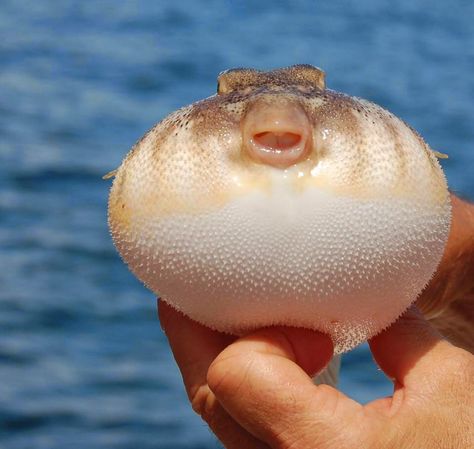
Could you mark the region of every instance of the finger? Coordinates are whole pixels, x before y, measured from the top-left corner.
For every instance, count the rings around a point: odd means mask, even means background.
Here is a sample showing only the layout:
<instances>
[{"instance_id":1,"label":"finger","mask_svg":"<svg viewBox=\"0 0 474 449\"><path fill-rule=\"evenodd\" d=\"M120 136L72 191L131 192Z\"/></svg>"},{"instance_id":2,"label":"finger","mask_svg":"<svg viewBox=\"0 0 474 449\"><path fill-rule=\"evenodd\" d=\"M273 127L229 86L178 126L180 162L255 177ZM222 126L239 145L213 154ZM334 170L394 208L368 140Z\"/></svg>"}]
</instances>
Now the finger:
<instances>
[{"instance_id":1,"label":"finger","mask_svg":"<svg viewBox=\"0 0 474 449\"><path fill-rule=\"evenodd\" d=\"M208 424L211 429L228 449L263 449L267 447L251 435L237 423L230 416L222 407L215 398L214 394L208 389L206 377L209 366L217 356L235 337L228 336L211 330L191 320L162 301L158 301L158 311L161 324L167 336L176 361L181 372L188 396L195 412L199 414Z\"/></svg>"},{"instance_id":2,"label":"finger","mask_svg":"<svg viewBox=\"0 0 474 449\"><path fill-rule=\"evenodd\" d=\"M420 388L437 375L433 367L441 368L446 361L452 347L424 318L416 308L412 307L390 327L369 341L370 347L376 361L384 372L397 383L403 386L413 386Z\"/></svg>"},{"instance_id":3,"label":"finger","mask_svg":"<svg viewBox=\"0 0 474 449\"><path fill-rule=\"evenodd\" d=\"M195 397L198 389L202 386L207 384L206 378L208 369L211 363L224 348L236 338L212 330L197 323L171 307L165 301L161 300L158 303L158 312L161 325L168 339L174 356L182 375L184 383L190 399Z\"/></svg>"},{"instance_id":4,"label":"finger","mask_svg":"<svg viewBox=\"0 0 474 449\"><path fill-rule=\"evenodd\" d=\"M452 217L450 231L443 255L436 272L430 282L422 292L415 303L428 319L435 318L453 302L466 297L473 291L474 283L474 205L452 194L451 195Z\"/></svg>"},{"instance_id":5,"label":"finger","mask_svg":"<svg viewBox=\"0 0 474 449\"><path fill-rule=\"evenodd\" d=\"M210 428L222 443L226 449L270 449L267 445L257 438L249 433L232 418L217 400L214 394L207 388L208 394L204 408L200 410L201 417L206 421Z\"/></svg>"},{"instance_id":6,"label":"finger","mask_svg":"<svg viewBox=\"0 0 474 449\"><path fill-rule=\"evenodd\" d=\"M332 341L325 335L307 330L291 328L267 328L238 340L225 349L213 363L208 371L208 383L218 400L234 419L252 434L264 441L272 447L315 447L327 440L332 441L340 437L342 428L347 427L347 423L343 422L346 417L352 426L363 414L362 406L351 400L334 389L325 385L316 386L312 383L310 375L323 369L333 354Z\"/></svg>"}]
</instances>

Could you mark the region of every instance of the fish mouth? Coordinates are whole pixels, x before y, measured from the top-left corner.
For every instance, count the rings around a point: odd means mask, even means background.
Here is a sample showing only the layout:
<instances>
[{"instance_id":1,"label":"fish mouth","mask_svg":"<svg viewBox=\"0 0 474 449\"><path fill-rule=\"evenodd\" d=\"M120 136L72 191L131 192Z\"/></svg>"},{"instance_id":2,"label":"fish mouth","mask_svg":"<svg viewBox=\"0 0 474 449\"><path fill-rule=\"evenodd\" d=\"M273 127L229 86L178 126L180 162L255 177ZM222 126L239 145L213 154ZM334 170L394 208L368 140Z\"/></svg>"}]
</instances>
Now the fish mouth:
<instances>
[{"instance_id":1,"label":"fish mouth","mask_svg":"<svg viewBox=\"0 0 474 449\"><path fill-rule=\"evenodd\" d=\"M285 168L295 164L305 159L312 148L311 129L309 120L304 110L297 104L288 101L274 102L261 101L252 106L244 119L243 128L243 139L244 149L251 158L261 163L280 168Z\"/></svg>"},{"instance_id":2,"label":"fish mouth","mask_svg":"<svg viewBox=\"0 0 474 449\"><path fill-rule=\"evenodd\" d=\"M261 147L263 151L268 151L281 152L291 150L300 146L302 138L301 134L290 131L265 131L260 133L256 133L253 137L253 144Z\"/></svg>"}]
</instances>

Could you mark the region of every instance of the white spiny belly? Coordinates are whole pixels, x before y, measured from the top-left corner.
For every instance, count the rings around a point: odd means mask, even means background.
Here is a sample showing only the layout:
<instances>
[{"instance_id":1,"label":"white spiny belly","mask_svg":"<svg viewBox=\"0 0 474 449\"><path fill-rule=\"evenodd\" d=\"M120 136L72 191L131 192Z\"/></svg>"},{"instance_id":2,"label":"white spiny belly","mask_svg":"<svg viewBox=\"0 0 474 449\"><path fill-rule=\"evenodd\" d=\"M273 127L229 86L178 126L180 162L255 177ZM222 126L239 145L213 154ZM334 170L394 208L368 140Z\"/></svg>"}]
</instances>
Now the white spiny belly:
<instances>
[{"instance_id":1,"label":"white spiny belly","mask_svg":"<svg viewBox=\"0 0 474 449\"><path fill-rule=\"evenodd\" d=\"M346 351L386 327L409 306L429 280L441 257L449 228L449 203L424 205L422 201L404 197L379 200L347 197L309 187L301 192L279 189L268 192L257 190L231 200L221 208L200 214L175 213L160 217L132 218L128 227L110 225L116 245L134 273L151 289L176 308L209 327L225 332L240 333L262 326L281 324L307 327L329 333L335 342L337 352Z\"/></svg>"}]
</instances>

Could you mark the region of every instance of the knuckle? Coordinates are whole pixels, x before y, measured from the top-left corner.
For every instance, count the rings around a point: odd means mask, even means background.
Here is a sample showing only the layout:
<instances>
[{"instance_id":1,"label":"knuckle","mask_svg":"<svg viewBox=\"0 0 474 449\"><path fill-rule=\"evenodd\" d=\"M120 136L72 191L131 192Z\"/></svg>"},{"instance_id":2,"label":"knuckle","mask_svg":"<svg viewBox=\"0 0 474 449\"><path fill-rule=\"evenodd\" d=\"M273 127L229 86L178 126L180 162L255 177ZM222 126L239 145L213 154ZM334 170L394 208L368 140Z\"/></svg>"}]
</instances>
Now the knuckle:
<instances>
[{"instance_id":1,"label":"knuckle","mask_svg":"<svg viewBox=\"0 0 474 449\"><path fill-rule=\"evenodd\" d=\"M461 378L463 378L469 374L472 378L474 367L474 356L466 351L460 348L452 347L448 354L444 357L443 364L445 370Z\"/></svg>"},{"instance_id":2,"label":"knuckle","mask_svg":"<svg viewBox=\"0 0 474 449\"><path fill-rule=\"evenodd\" d=\"M436 387L442 392L449 391L454 394L458 393L462 395L472 390L472 385L474 381L474 355L460 348L451 346L443 355L438 368L434 375Z\"/></svg>"},{"instance_id":3,"label":"knuckle","mask_svg":"<svg viewBox=\"0 0 474 449\"><path fill-rule=\"evenodd\" d=\"M219 430L222 426L222 422L226 420L228 416L222 406L207 385L203 385L196 389L195 393L190 399L192 407L195 413L199 415L217 435L219 434Z\"/></svg>"},{"instance_id":4,"label":"knuckle","mask_svg":"<svg viewBox=\"0 0 474 449\"><path fill-rule=\"evenodd\" d=\"M205 408L205 405L208 399L208 395L211 393L206 385L201 385L196 387L192 387L188 389L188 397L194 412L201 416Z\"/></svg>"},{"instance_id":5,"label":"knuckle","mask_svg":"<svg viewBox=\"0 0 474 449\"><path fill-rule=\"evenodd\" d=\"M458 379L458 383L462 389L473 385L474 379L474 356L463 349L457 348L457 355L451 359L450 363L453 374L455 374Z\"/></svg>"},{"instance_id":6,"label":"knuckle","mask_svg":"<svg viewBox=\"0 0 474 449\"><path fill-rule=\"evenodd\" d=\"M201 385L189 393L189 398L194 412L203 418L207 422L211 421L216 401L214 396L212 392L207 385Z\"/></svg>"}]
</instances>

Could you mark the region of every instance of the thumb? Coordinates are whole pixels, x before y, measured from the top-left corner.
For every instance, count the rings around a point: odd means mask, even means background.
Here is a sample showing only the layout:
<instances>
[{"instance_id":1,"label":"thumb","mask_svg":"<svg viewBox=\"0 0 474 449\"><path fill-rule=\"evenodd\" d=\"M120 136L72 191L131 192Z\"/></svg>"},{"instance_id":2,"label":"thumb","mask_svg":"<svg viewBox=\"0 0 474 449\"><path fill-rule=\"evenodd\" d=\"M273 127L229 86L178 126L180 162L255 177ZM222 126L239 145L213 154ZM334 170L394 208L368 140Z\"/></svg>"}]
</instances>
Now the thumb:
<instances>
[{"instance_id":1,"label":"thumb","mask_svg":"<svg viewBox=\"0 0 474 449\"><path fill-rule=\"evenodd\" d=\"M327 385L314 386L310 376L323 369L332 357L333 349L330 338L320 333L303 329L278 327L263 329L238 340L226 348L210 366L207 377L208 384L219 402L234 419L249 432L272 447L292 447L296 444L306 447L325 447L317 445L325 441L334 441L339 432L342 415L346 413L352 417L363 407ZM335 417L336 405L338 413ZM317 441L320 434L321 441Z\"/></svg>"}]
</instances>

